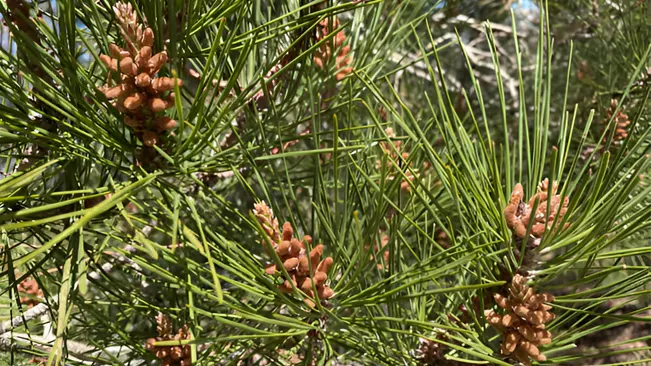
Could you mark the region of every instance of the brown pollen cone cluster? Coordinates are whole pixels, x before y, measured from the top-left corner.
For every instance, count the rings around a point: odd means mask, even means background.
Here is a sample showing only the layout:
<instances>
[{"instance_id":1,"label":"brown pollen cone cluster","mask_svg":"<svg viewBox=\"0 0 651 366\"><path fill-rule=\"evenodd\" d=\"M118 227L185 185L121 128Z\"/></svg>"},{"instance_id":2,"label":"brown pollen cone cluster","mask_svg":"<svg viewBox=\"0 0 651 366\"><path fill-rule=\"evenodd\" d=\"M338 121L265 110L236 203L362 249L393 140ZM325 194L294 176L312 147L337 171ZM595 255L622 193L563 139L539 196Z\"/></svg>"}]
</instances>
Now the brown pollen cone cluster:
<instances>
[{"instance_id":1,"label":"brown pollen cone cluster","mask_svg":"<svg viewBox=\"0 0 651 366\"><path fill-rule=\"evenodd\" d=\"M613 137L613 142L618 143L624 140L628 135L627 127L631 124L627 114L623 113L623 109L620 108L614 118L614 127L615 129ZM618 106L618 101L615 99L611 99L611 103L610 107L606 111L606 117L604 123L608 124ZM606 143L609 137L608 133L604 138L604 143ZM607 126L602 130L602 134L606 130Z\"/></svg>"},{"instance_id":2,"label":"brown pollen cone cluster","mask_svg":"<svg viewBox=\"0 0 651 366\"><path fill-rule=\"evenodd\" d=\"M308 234L300 241L293 237L294 232L290 223L286 222L282 228L282 233L278 228L278 222L270 208L263 202L254 205L254 214L262 226L274 250L281 260L292 281L286 280L279 286L282 293L292 293L294 286L303 291L309 297L304 300L308 306L314 307L315 303L310 298L315 299L313 288L317 288L316 299L321 300L327 300L334 295L333 290L326 285L327 274L333 262L331 256L321 260L323 253L323 245L319 244L308 253L304 243L312 244L312 239ZM274 263L265 268L266 274L277 275L281 273ZM267 248L265 240L263 244Z\"/></svg>"},{"instance_id":3,"label":"brown pollen cone cluster","mask_svg":"<svg viewBox=\"0 0 651 366\"><path fill-rule=\"evenodd\" d=\"M509 203L504 210L504 216L508 226L513 232L515 236L521 239L525 237L529 223L533 220L530 235L534 240L529 242L535 247L538 246L545 230L551 228L557 215L559 223L567 211L569 201L569 197L564 197L561 201L561 196L556 194L559 186L556 182L549 188L549 181L547 178L538 185L538 192L527 202L522 201L524 194L522 185L519 182L515 187L510 199ZM536 200L538 200L536 211L532 212L533 207ZM548 202L550 205L548 213L547 211ZM563 228L566 228L570 224L565 224Z\"/></svg>"},{"instance_id":4,"label":"brown pollen cone cluster","mask_svg":"<svg viewBox=\"0 0 651 366\"><path fill-rule=\"evenodd\" d=\"M342 29L332 39L321 44L315 52L313 59L317 66L324 69L327 63L333 56L336 52L335 61L337 69L335 76L337 81L341 80L351 73L353 69L350 65L352 61L352 57L350 54L350 45L343 45L346 39L345 33ZM322 40L340 26L339 18L334 17L331 23L327 17L318 24L316 31L316 38L317 42Z\"/></svg>"},{"instance_id":5,"label":"brown pollen cone cluster","mask_svg":"<svg viewBox=\"0 0 651 366\"><path fill-rule=\"evenodd\" d=\"M41 302L37 298L43 298L44 295L38 284L36 280L30 277L29 277L21 281L17 286L17 290L21 293L27 294L29 296L20 296L20 303L27 305L29 309Z\"/></svg>"},{"instance_id":6,"label":"brown pollen cone cluster","mask_svg":"<svg viewBox=\"0 0 651 366\"><path fill-rule=\"evenodd\" d=\"M112 100L111 104L124 114L124 123L131 127L144 144L150 147L157 144L159 140L159 134L176 127L177 123L169 117L164 115L164 111L173 107L175 97L172 91L176 85L182 86L182 79L156 76L169 59L166 51L153 54L154 35L152 29L138 23L137 15L131 5L119 2L113 8L120 27L120 32L127 48L122 48L113 43L109 45L110 55L100 55L100 60L110 70L107 84L100 89L108 99ZM120 81L112 86L115 74Z\"/></svg>"},{"instance_id":7,"label":"brown pollen cone cluster","mask_svg":"<svg viewBox=\"0 0 651 366\"><path fill-rule=\"evenodd\" d=\"M440 343L424 338L419 338L419 346L416 352L415 357L421 364L430 366L441 365L445 361L444 354L447 348L446 346ZM443 336L438 337L445 341L447 337Z\"/></svg>"},{"instance_id":8,"label":"brown pollen cone cluster","mask_svg":"<svg viewBox=\"0 0 651 366\"><path fill-rule=\"evenodd\" d=\"M470 365L462 362L445 358L445 354L449 350L447 345L425 338L419 338L419 346L415 353L415 358L420 364L430 366L455 366ZM436 334L436 339L443 341L450 341L445 333Z\"/></svg>"},{"instance_id":9,"label":"brown pollen cone cluster","mask_svg":"<svg viewBox=\"0 0 651 366\"><path fill-rule=\"evenodd\" d=\"M536 294L532 287L528 287L526 278L516 273L508 289L508 297L497 294L493 295L499 307L505 310L505 315L499 315L493 310L484 311L487 322L502 334L501 352L505 355L509 355L526 365L530 365L532 360L545 361L546 357L539 351L538 346L551 343L552 334L545 328L545 324L554 319L555 315L551 311L551 305L544 304L554 301L553 295L545 293L541 294Z\"/></svg>"},{"instance_id":10,"label":"brown pollen cone cluster","mask_svg":"<svg viewBox=\"0 0 651 366\"><path fill-rule=\"evenodd\" d=\"M171 334L171 321L165 314L159 313L156 317L158 337L147 339L145 346L147 350L155 354L156 357L161 360L161 366L191 366L191 349L189 344L184 345L166 346L154 346L154 343L158 341L183 340L189 340L191 336L186 325L178 330L177 334Z\"/></svg>"},{"instance_id":11,"label":"brown pollen cone cluster","mask_svg":"<svg viewBox=\"0 0 651 366\"><path fill-rule=\"evenodd\" d=\"M398 167L394 166L402 160L407 160L409 157L409 153L403 150L402 141L390 141L392 142L383 141L379 143L383 151L389 158L386 163L386 169L389 173L393 173ZM413 182L416 177L410 170L405 170L404 173L406 177L402 181L400 186L403 191L409 191L410 187L409 182ZM388 127L385 132L389 138L395 138L395 134L392 128ZM382 159L377 159L375 165L376 168L379 172L382 168ZM396 178L394 174L389 174L387 177L388 180L392 180ZM429 166L425 162L423 170L424 172ZM391 147L395 145L395 150Z\"/></svg>"}]
</instances>

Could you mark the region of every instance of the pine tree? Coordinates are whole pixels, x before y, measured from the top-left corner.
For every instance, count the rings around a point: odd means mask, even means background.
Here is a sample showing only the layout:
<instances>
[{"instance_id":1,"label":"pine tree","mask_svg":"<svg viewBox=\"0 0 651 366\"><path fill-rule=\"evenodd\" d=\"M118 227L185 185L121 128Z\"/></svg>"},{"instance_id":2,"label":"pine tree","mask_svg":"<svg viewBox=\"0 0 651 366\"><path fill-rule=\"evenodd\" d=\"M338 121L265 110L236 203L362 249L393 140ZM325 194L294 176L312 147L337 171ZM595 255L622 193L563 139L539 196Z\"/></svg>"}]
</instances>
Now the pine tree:
<instances>
[{"instance_id":1,"label":"pine tree","mask_svg":"<svg viewBox=\"0 0 651 366\"><path fill-rule=\"evenodd\" d=\"M645 24L650 5L639 1L475 1L158 1L55 1L3 0L0 5L3 23L0 54L0 165L0 274L0 363L41 362L46 365L386 365L642 364L651 359L649 306L651 214L649 80L651 44Z\"/></svg>"}]
</instances>

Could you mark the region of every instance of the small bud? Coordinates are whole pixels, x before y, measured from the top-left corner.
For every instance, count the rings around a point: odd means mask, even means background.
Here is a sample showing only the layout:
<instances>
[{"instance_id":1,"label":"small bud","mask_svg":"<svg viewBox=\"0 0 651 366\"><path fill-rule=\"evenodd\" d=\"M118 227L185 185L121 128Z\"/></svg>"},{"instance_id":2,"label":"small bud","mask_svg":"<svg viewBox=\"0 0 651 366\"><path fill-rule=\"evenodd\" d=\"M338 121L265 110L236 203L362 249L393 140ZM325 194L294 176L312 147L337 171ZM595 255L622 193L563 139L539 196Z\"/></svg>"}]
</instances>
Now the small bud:
<instances>
[{"instance_id":1,"label":"small bud","mask_svg":"<svg viewBox=\"0 0 651 366\"><path fill-rule=\"evenodd\" d=\"M529 326L525 324L520 324L520 325L516 327L517 331L529 341L534 342L538 339L537 338L536 334L533 329Z\"/></svg>"},{"instance_id":2,"label":"small bud","mask_svg":"<svg viewBox=\"0 0 651 366\"><path fill-rule=\"evenodd\" d=\"M151 47L153 46L154 38L153 30L151 28L147 27L142 33L142 34L139 40L141 48L142 47Z\"/></svg>"},{"instance_id":3,"label":"small bud","mask_svg":"<svg viewBox=\"0 0 651 366\"><path fill-rule=\"evenodd\" d=\"M519 316L525 318L528 316L529 312L530 312L528 308L523 305L518 305L513 308L513 311Z\"/></svg>"},{"instance_id":4,"label":"small bud","mask_svg":"<svg viewBox=\"0 0 651 366\"><path fill-rule=\"evenodd\" d=\"M286 281L280 287L281 292L286 293L290 293L293 291L292 282L291 284L288 280L284 280ZM295 287L296 283L296 282L293 278L292 281Z\"/></svg>"},{"instance_id":5,"label":"small bud","mask_svg":"<svg viewBox=\"0 0 651 366\"><path fill-rule=\"evenodd\" d=\"M318 289L318 294L320 299L329 299L334 296L334 291L330 288L326 286L325 286Z\"/></svg>"},{"instance_id":6,"label":"small bud","mask_svg":"<svg viewBox=\"0 0 651 366\"><path fill-rule=\"evenodd\" d=\"M290 248L290 242L285 240L278 245L276 251L279 256L285 256L289 254Z\"/></svg>"},{"instance_id":7,"label":"small bud","mask_svg":"<svg viewBox=\"0 0 651 366\"><path fill-rule=\"evenodd\" d=\"M297 239L293 238L291 238L289 250L289 255L298 256L302 249L303 249L303 245Z\"/></svg>"},{"instance_id":8,"label":"small bud","mask_svg":"<svg viewBox=\"0 0 651 366\"><path fill-rule=\"evenodd\" d=\"M151 57L152 58L148 61L147 66L149 70L149 74L152 75L156 74L160 69L167 61L168 59L166 51L163 51Z\"/></svg>"},{"instance_id":9,"label":"small bud","mask_svg":"<svg viewBox=\"0 0 651 366\"><path fill-rule=\"evenodd\" d=\"M152 51L151 47L147 46L141 48L136 59L138 66L142 68L142 67L147 65L152 55Z\"/></svg>"},{"instance_id":10,"label":"small bud","mask_svg":"<svg viewBox=\"0 0 651 366\"><path fill-rule=\"evenodd\" d=\"M290 222L285 222L282 227L282 232L283 240L291 241L293 234L293 229Z\"/></svg>"},{"instance_id":11,"label":"small bud","mask_svg":"<svg viewBox=\"0 0 651 366\"><path fill-rule=\"evenodd\" d=\"M164 77L160 77L153 80L152 87L156 92L163 92L168 91L174 89L176 82L180 88L183 84L182 80L175 78Z\"/></svg>"},{"instance_id":12,"label":"small bud","mask_svg":"<svg viewBox=\"0 0 651 366\"><path fill-rule=\"evenodd\" d=\"M484 314L487 322L491 325L494 326L500 326L502 322L502 320L501 316L496 313L492 310L485 310Z\"/></svg>"},{"instance_id":13,"label":"small bud","mask_svg":"<svg viewBox=\"0 0 651 366\"><path fill-rule=\"evenodd\" d=\"M138 71L131 57L126 57L121 60L119 64L120 70L123 74L132 75L136 75L134 74Z\"/></svg>"},{"instance_id":14,"label":"small bud","mask_svg":"<svg viewBox=\"0 0 651 366\"><path fill-rule=\"evenodd\" d=\"M510 327L514 325L516 321L516 317L515 317L510 314L505 314L502 318L502 325L505 327Z\"/></svg>"},{"instance_id":15,"label":"small bud","mask_svg":"<svg viewBox=\"0 0 651 366\"><path fill-rule=\"evenodd\" d=\"M333 259L331 257L327 257L318 265L316 270L327 274L328 273L330 268L333 263Z\"/></svg>"},{"instance_id":16,"label":"small bud","mask_svg":"<svg viewBox=\"0 0 651 366\"><path fill-rule=\"evenodd\" d=\"M316 269L321 259L321 255L323 254L323 245L320 244L313 248L313 249L310 253L310 261L313 269Z\"/></svg>"},{"instance_id":17,"label":"small bud","mask_svg":"<svg viewBox=\"0 0 651 366\"><path fill-rule=\"evenodd\" d=\"M276 265L272 265L274 264L270 265L265 268L265 272L270 275L274 275L277 271Z\"/></svg>"},{"instance_id":18,"label":"small bud","mask_svg":"<svg viewBox=\"0 0 651 366\"><path fill-rule=\"evenodd\" d=\"M112 58L118 59L122 59L122 49L115 44L114 43L110 43L112 44L109 44L109 52Z\"/></svg>"},{"instance_id":19,"label":"small bud","mask_svg":"<svg viewBox=\"0 0 651 366\"><path fill-rule=\"evenodd\" d=\"M101 62L109 69L113 71L117 71L117 59L114 59L107 55L103 54L99 56Z\"/></svg>"},{"instance_id":20,"label":"small bud","mask_svg":"<svg viewBox=\"0 0 651 366\"><path fill-rule=\"evenodd\" d=\"M310 298L305 298L304 301L304 303L310 307L310 308L314 308L316 306L315 302L309 299ZM310 292L311 294L311 289Z\"/></svg>"},{"instance_id":21,"label":"small bud","mask_svg":"<svg viewBox=\"0 0 651 366\"><path fill-rule=\"evenodd\" d=\"M145 96L140 93L136 93L131 96L127 97L124 102L124 107L130 110L134 110L138 108L142 105L145 100Z\"/></svg>"},{"instance_id":22,"label":"small bud","mask_svg":"<svg viewBox=\"0 0 651 366\"><path fill-rule=\"evenodd\" d=\"M556 298L552 295L548 293L541 293L543 294L538 294L537 297L540 302L553 302L555 299Z\"/></svg>"},{"instance_id":23,"label":"small bud","mask_svg":"<svg viewBox=\"0 0 651 366\"><path fill-rule=\"evenodd\" d=\"M140 73L135 79L135 84L139 87L143 88L148 86L151 85L152 80L150 75L146 73Z\"/></svg>"},{"instance_id":24,"label":"small bud","mask_svg":"<svg viewBox=\"0 0 651 366\"><path fill-rule=\"evenodd\" d=\"M287 271L291 271L295 269L298 265L299 267L299 259L297 258L288 258L283 264L285 268Z\"/></svg>"},{"instance_id":25,"label":"small bud","mask_svg":"<svg viewBox=\"0 0 651 366\"><path fill-rule=\"evenodd\" d=\"M541 311L530 311L525 317L531 324L538 325L544 323L544 313Z\"/></svg>"},{"instance_id":26,"label":"small bud","mask_svg":"<svg viewBox=\"0 0 651 366\"><path fill-rule=\"evenodd\" d=\"M308 259L306 256L302 256L298 264L298 273L303 275L309 273L309 266Z\"/></svg>"},{"instance_id":27,"label":"small bud","mask_svg":"<svg viewBox=\"0 0 651 366\"><path fill-rule=\"evenodd\" d=\"M530 342L524 340L520 342L520 347L524 350L531 356L535 357L541 354L539 350L535 345Z\"/></svg>"},{"instance_id":28,"label":"small bud","mask_svg":"<svg viewBox=\"0 0 651 366\"><path fill-rule=\"evenodd\" d=\"M337 72L335 76L336 80L339 81L343 80L344 78L353 72L353 68L351 67L346 67Z\"/></svg>"},{"instance_id":29,"label":"small bud","mask_svg":"<svg viewBox=\"0 0 651 366\"><path fill-rule=\"evenodd\" d=\"M506 309L510 307L510 303L507 298L503 296L498 293L495 293L494 296L495 302L496 300L497 305L504 309Z\"/></svg>"},{"instance_id":30,"label":"small bud","mask_svg":"<svg viewBox=\"0 0 651 366\"><path fill-rule=\"evenodd\" d=\"M305 278L305 279L301 285L301 290L303 290L305 292L312 289L312 283L313 283L312 279L308 277L309 278Z\"/></svg>"},{"instance_id":31,"label":"small bud","mask_svg":"<svg viewBox=\"0 0 651 366\"><path fill-rule=\"evenodd\" d=\"M533 288L528 288L525 293L522 299L522 302L528 302L534 296L534 292Z\"/></svg>"},{"instance_id":32,"label":"small bud","mask_svg":"<svg viewBox=\"0 0 651 366\"><path fill-rule=\"evenodd\" d=\"M116 98L122 93L123 89L123 85L121 84L105 90L103 92L107 99L112 99Z\"/></svg>"},{"instance_id":33,"label":"small bud","mask_svg":"<svg viewBox=\"0 0 651 366\"><path fill-rule=\"evenodd\" d=\"M537 343L541 345L546 345L551 343L552 339L550 338L539 338L538 340L537 338Z\"/></svg>"},{"instance_id":34,"label":"small bud","mask_svg":"<svg viewBox=\"0 0 651 366\"><path fill-rule=\"evenodd\" d=\"M543 329L538 329L534 332L536 333L536 338L539 339L543 339L547 338L551 339L552 336L550 331ZM544 323L542 326L544 327Z\"/></svg>"},{"instance_id":35,"label":"small bud","mask_svg":"<svg viewBox=\"0 0 651 366\"><path fill-rule=\"evenodd\" d=\"M313 277L313 279L316 283L318 285L323 285L327 279L327 274L323 272L319 271L317 271Z\"/></svg>"},{"instance_id":36,"label":"small bud","mask_svg":"<svg viewBox=\"0 0 651 366\"><path fill-rule=\"evenodd\" d=\"M513 352L517 346L519 341L520 341L520 335L514 332L509 332L506 336L503 344L505 348L502 350L507 352L503 353L507 355Z\"/></svg>"},{"instance_id":37,"label":"small bud","mask_svg":"<svg viewBox=\"0 0 651 366\"><path fill-rule=\"evenodd\" d=\"M155 113L161 112L172 107L174 105L173 104L160 98L152 98L149 103L149 107L152 112Z\"/></svg>"},{"instance_id":38,"label":"small bud","mask_svg":"<svg viewBox=\"0 0 651 366\"><path fill-rule=\"evenodd\" d=\"M555 314L551 313L547 311L541 311L542 315L543 323L546 323L554 319L555 319Z\"/></svg>"}]
</instances>

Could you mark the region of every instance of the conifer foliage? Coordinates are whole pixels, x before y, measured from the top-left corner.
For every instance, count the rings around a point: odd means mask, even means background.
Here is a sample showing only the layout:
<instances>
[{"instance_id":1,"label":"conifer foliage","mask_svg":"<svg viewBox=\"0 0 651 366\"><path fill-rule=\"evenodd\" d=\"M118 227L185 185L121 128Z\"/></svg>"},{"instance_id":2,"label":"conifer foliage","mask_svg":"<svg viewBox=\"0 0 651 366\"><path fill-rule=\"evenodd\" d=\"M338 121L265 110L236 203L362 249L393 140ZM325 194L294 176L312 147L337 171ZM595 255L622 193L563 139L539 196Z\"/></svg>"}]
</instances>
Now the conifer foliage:
<instances>
[{"instance_id":1,"label":"conifer foliage","mask_svg":"<svg viewBox=\"0 0 651 366\"><path fill-rule=\"evenodd\" d=\"M651 265L650 106L651 35L646 24L649 3L636 1L316 1L0 0L0 175L0 363L60 365L525 365L642 364L651 358L649 342Z\"/></svg>"}]
</instances>

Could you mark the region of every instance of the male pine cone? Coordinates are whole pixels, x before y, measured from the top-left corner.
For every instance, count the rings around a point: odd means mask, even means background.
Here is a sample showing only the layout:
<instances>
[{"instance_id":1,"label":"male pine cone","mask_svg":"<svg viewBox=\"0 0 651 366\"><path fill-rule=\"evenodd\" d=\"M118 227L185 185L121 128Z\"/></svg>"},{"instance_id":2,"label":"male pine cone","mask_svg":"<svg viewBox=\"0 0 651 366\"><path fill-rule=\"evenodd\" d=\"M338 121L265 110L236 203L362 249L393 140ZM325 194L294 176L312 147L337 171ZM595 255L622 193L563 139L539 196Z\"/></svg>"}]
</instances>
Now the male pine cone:
<instances>
[{"instance_id":1,"label":"male pine cone","mask_svg":"<svg viewBox=\"0 0 651 366\"><path fill-rule=\"evenodd\" d=\"M328 272L333 262L331 256L321 260L323 253L323 245L319 244L308 253L304 243L312 244L312 236L306 235L301 242L293 237L294 231L289 221L283 225L281 236L278 229L278 222L272 211L265 202L254 205L254 214L262 226L274 250L281 260L285 269L288 273L291 281L286 279L279 287L280 291L284 293L292 293L295 287L304 292L307 296L305 303L312 308L316 305L313 299L326 300L334 296L334 291L325 284ZM265 268L266 274L275 275L281 273L274 263ZM265 239L262 244L267 248Z\"/></svg>"},{"instance_id":2,"label":"male pine cone","mask_svg":"<svg viewBox=\"0 0 651 366\"><path fill-rule=\"evenodd\" d=\"M134 132L146 146L152 146L157 144L159 140L159 134L176 127L177 122L161 113L174 106L175 95L172 91L176 85L183 86L182 79L156 76L169 59L166 50L153 55L154 34L152 29L148 27L143 29L143 24L137 24L137 15L130 4L119 3L114 6L115 13L126 48L122 48L113 43L109 45L109 55L104 54L100 55L100 60L109 70L109 78L107 84L100 89L108 99L113 100L111 104L124 114L124 123L133 128ZM119 76L119 81L118 85L111 86L112 77L115 72Z\"/></svg>"},{"instance_id":3,"label":"male pine cone","mask_svg":"<svg viewBox=\"0 0 651 366\"><path fill-rule=\"evenodd\" d=\"M350 45L344 45L346 38L344 31L341 30L336 33L332 42L327 41L321 44L315 52L313 59L316 65L320 68L324 69L327 62L334 56L335 60L335 65L337 69L335 75L337 81L344 79L348 75L354 70L350 65L352 62L352 56L350 53ZM336 29L340 26L339 18L334 17L332 22L329 22L328 18L322 20L317 27L316 40L320 41L324 39Z\"/></svg>"},{"instance_id":4,"label":"male pine cone","mask_svg":"<svg viewBox=\"0 0 651 366\"><path fill-rule=\"evenodd\" d=\"M526 365L530 365L532 359L538 361L545 361L546 357L539 351L538 346L551 343L552 334L545 328L545 324L554 319L555 315L550 312L552 306L544 303L554 302L554 298L550 293L536 294L533 288L527 285L527 279L517 273L513 278L508 290L508 297L497 294L493 295L499 307L505 310L505 315L499 315L493 310L486 310L485 315L487 322L502 334L501 352L505 355L509 355Z\"/></svg>"},{"instance_id":5,"label":"male pine cone","mask_svg":"<svg viewBox=\"0 0 651 366\"><path fill-rule=\"evenodd\" d=\"M177 334L172 334L171 329L171 321L165 314L159 313L156 317L158 337L146 339L145 349L153 353L161 362L161 366L191 366L191 349L189 344L182 345L182 344L170 346L154 346L155 342L159 341L182 340L189 340L191 337L187 325L185 325L178 330Z\"/></svg>"},{"instance_id":6,"label":"male pine cone","mask_svg":"<svg viewBox=\"0 0 651 366\"><path fill-rule=\"evenodd\" d=\"M624 113L622 108L620 108L615 115L614 120L614 126L613 143L620 143L627 138L628 134L628 127L630 124L630 120L627 114ZM618 106L618 101L615 99L611 99L611 103L610 107L606 111L606 118L604 123L608 123L613 116L614 113ZM604 138L603 143L606 143L612 130L610 130L607 126L602 129L602 133L607 130L609 130L608 133Z\"/></svg>"}]
</instances>

